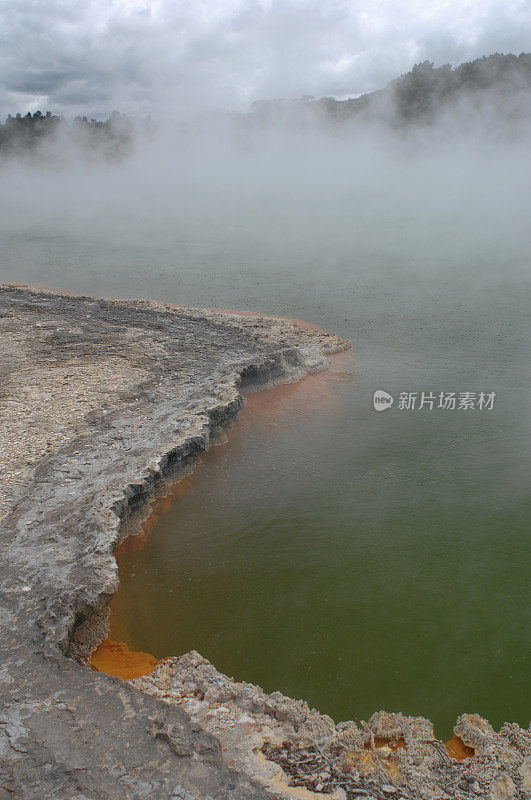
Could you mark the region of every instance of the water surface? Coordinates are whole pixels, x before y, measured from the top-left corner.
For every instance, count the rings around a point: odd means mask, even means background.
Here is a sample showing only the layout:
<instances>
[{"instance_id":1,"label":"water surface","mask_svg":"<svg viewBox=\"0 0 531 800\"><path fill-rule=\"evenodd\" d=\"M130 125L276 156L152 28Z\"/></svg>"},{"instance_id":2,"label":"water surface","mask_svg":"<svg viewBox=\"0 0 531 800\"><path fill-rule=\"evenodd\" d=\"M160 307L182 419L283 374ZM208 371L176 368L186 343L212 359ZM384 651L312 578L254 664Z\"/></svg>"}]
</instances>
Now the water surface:
<instances>
[{"instance_id":1,"label":"water surface","mask_svg":"<svg viewBox=\"0 0 531 800\"><path fill-rule=\"evenodd\" d=\"M227 443L208 453L173 505L160 513L143 549L122 554L114 634L134 648L160 657L197 649L225 673L304 699L336 719L365 718L380 708L430 717L446 737L460 712L479 712L497 726L507 719L529 724L526 696L528 668L529 398L529 229L524 200L529 196L518 166L475 173L470 165L467 182L458 184L458 170L438 182L417 180L403 196L402 175L385 176L364 196L345 182L341 203L330 212L327 195L313 205L297 194L296 212L286 221L273 201L238 217L229 191L226 211L208 207L210 224L190 226L176 212L174 228L166 216L148 224L138 209L127 209L107 227L91 225L56 224L47 219L1 222L0 259L3 280L38 283L107 296L142 296L195 305L248 309L306 319L353 341L352 360L338 361L327 375L267 396L230 429ZM373 411L372 393L381 387L397 397L401 391L496 392L492 411ZM497 196L486 188L493 171L508 184ZM144 235L151 224L158 235Z\"/></svg>"}]
</instances>

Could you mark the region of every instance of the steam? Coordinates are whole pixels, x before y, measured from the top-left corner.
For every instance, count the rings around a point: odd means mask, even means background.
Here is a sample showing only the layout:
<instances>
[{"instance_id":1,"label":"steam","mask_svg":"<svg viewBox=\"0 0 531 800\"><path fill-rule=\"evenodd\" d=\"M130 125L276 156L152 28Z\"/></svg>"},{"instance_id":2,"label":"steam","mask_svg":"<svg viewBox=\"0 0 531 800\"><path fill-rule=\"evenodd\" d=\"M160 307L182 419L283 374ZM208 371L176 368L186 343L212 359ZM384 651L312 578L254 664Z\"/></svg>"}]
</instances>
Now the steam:
<instances>
[{"instance_id":1,"label":"steam","mask_svg":"<svg viewBox=\"0 0 531 800\"><path fill-rule=\"evenodd\" d=\"M81 113L102 119L114 108L131 115L166 115L168 110L218 107L243 110L254 100L274 97L327 96L346 97L377 89L418 61L430 58L438 64L463 62L500 49L518 53L530 46L531 12L529 4L518 0L484 0L480 3L449 0L443 3L420 4L414 0L357 0L356 4L328 0L254 0L162 2L158 0L80 0L73 5L59 0L48 0L45 4L28 0L5 0L0 9L0 118L10 113L54 109L70 118Z\"/></svg>"},{"instance_id":2,"label":"steam","mask_svg":"<svg viewBox=\"0 0 531 800\"><path fill-rule=\"evenodd\" d=\"M133 246L172 246L184 253L189 244L237 260L259 251L287 261L333 253L339 261L353 253L398 253L424 270L433 252L442 247L450 253L466 253L469 246L488 255L493 246L509 250L528 239L529 182L526 175L529 123L520 106L519 123L515 125L506 110L492 104L481 109L455 108L430 125L394 129L386 123L358 119L338 127L317 113L313 117L284 119L261 126L240 116L210 115L199 120L160 123L154 136L137 139L134 154L118 163L94 160L69 139L58 139L31 159L6 161L1 169L0 234L4 237L35 237L88 236L93 240Z\"/></svg>"}]
</instances>

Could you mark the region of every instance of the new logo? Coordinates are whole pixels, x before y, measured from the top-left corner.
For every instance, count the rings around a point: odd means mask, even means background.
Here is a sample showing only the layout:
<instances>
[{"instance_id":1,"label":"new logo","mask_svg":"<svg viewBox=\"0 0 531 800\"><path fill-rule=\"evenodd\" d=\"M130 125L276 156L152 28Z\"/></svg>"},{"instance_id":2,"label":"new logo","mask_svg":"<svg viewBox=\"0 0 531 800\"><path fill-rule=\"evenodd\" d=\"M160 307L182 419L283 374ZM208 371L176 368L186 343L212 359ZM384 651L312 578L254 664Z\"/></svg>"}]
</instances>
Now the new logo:
<instances>
[{"instance_id":1,"label":"new logo","mask_svg":"<svg viewBox=\"0 0 531 800\"><path fill-rule=\"evenodd\" d=\"M379 389L374 392L373 399L373 405L375 410L380 411L385 410L389 408L393 405L394 399L392 395L383 390Z\"/></svg>"}]
</instances>

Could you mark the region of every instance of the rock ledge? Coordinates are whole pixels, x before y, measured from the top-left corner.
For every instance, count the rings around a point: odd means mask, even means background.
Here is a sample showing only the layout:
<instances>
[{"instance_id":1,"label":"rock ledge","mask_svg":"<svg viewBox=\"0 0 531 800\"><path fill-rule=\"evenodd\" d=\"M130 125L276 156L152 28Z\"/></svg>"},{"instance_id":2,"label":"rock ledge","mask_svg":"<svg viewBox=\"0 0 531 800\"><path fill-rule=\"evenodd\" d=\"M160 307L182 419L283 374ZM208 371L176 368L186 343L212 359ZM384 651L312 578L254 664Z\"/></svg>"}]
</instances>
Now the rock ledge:
<instances>
[{"instance_id":1,"label":"rock ledge","mask_svg":"<svg viewBox=\"0 0 531 800\"><path fill-rule=\"evenodd\" d=\"M115 678L89 670L66 655L96 646L104 610L118 583L113 552L119 540L134 528L155 492L189 465L208 446L212 433L235 417L243 403L241 389L252 384L296 379L326 364L326 354L345 348L347 343L325 333L300 330L287 321L262 317L246 317L188 309L175 310L152 301L111 301L0 285L0 513L1 517L0 596L0 798L94 800L225 798L248 800L270 796L260 784L226 765L218 740L192 721L188 715ZM83 629L92 631L92 638L73 635Z\"/></svg>"},{"instance_id":2,"label":"rock ledge","mask_svg":"<svg viewBox=\"0 0 531 800\"><path fill-rule=\"evenodd\" d=\"M272 797L390 798L457 800L480 796L494 800L531 797L530 735L516 725L505 724L498 734L478 715L462 715L455 726L456 740L471 758L452 760L428 720L378 712L367 722L338 724L299 701L227 678L195 652L163 662L151 675L128 683L82 666L106 632L107 604L118 586L114 550L121 539L137 529L157 491L188 468L208 445L213 434L235 417L243 404L242 388L296 379L325 365L327 355L346 348L349 342L319 331L302 330L285 320L170 307L150 301L112 301L0 286L0 630L0 800L103 800L251 800Z\"/></svg>"}]
</instances>

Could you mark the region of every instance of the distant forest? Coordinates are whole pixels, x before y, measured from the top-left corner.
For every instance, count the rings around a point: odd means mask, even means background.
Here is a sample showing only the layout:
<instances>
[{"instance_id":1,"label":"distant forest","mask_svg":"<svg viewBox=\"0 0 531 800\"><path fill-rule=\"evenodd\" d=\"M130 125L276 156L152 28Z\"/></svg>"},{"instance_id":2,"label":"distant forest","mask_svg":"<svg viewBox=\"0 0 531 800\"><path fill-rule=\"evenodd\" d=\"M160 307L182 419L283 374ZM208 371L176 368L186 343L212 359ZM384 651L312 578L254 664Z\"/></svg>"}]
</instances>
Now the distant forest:
<instances>
[{"instance_id":1,"label":"distant forest","mask_svg":"<svg viewBox=\"0 0 531 800\"><path fill-rule=\"evenodd\" d=\"M452 68L450 63L435 69L433 62L425 61L415 65L411 71L392 81L380 90L345 100L305 97L298 101L286 100L258 101L253 106L252 115L273 118L283 114L318 109L322 116L338 121L348 121L358 117L381 120L393 125L429 124L443 111L459 103L470 104L474 101L492 102L494 106L499 105L501 98L511 95L531 94L531 53L523 53L519 55L495 53Z\"/></svg>"},{"instance_id":2,"label":"distant forest","mask_svg":"<svg viewBox=\"0 0 531 800\"><path fill-rule=\"evenodd\" d=\"M449 63L436 69L432 62L425 61L414 66L411 71L392 81L383 89L355 98L343 100L307 97L297 100L272 100L255 102L248 113L235 116L245 126L257 127L280 121L305 119L310 116L338 123L359 119L379 120L394 126L428 125L445 109L451 109L459 103L471 105L475 100L491 103L494 108L504 99L510 96L520 97L531 94L531 54L523 53L518 56L495 53L452 68ZM103 157L112 160L124 158L133 151L137 135L152 136L158 125L149 117L140 121L115 111L105 122L78 116L71 123L49 111L32 113L9 115L0 128L0 154L5 155L31 152L62 135L66 147L70 142L95 157Z\"/></svg>"},{"instance_id":3,"label":"distant forest","mask_svg":"<svg viewBox=\"0 0 531 800\"><path fill-rule=\"evenodd\" d=\"M69 124L63 116L54 115L49 110L44 114L37 110L34 114L28 113L23 116L19 113L14 116L9 114L4 124L0 124L0 154L20 154L34 150L48 142L56 141L58 136L62 136L65 147L70 143L97 157L102 156L111 160L124 158L132 153L136 136L140 133L151 135L157 127L149 117L141 121L114 111L106 121L100 121L83 117L77 117Z\"/></svg>"}]
</instances>

